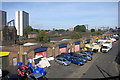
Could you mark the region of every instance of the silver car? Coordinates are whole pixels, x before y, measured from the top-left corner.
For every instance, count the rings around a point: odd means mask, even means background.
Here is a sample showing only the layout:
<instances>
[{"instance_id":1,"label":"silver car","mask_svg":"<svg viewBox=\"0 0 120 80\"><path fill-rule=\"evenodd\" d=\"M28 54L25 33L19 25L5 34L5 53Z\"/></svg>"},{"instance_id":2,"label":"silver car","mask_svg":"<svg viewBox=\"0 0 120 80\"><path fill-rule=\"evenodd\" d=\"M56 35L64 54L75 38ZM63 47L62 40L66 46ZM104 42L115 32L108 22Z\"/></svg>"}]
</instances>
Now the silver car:
<instances>
[{"instance_id":1,"label":"silver car","mask_svg":"<svg viewBox=\"0 0 120 80\"><path fill-rule=\"evenodd\" d=\"M60 57L56 58L55 57L55 62L56 62L63 65L67 66L71 64L70 63L67 59Z\"/></svg>"}]
</instances>

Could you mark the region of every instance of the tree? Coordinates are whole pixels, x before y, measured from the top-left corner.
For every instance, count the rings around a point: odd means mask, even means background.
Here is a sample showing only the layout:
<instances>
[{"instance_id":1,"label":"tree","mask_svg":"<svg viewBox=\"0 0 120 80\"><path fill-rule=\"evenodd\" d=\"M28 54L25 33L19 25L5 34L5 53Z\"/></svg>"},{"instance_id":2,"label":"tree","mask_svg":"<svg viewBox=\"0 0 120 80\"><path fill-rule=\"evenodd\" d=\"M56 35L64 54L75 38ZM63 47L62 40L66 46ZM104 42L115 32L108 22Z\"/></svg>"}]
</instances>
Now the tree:
<instances>
[{"instance_id":1,"label":"tree","mask_svg":"<svg viewBox=\"0 0 120 80\"><path fill-rule=\"evenodd\" d=\"M91 29L91 32L95 32L95 29Z\"/></svg>"},{"instance_id":2,"label":"tree","mask_svg":"<svg viewBox=\"0 0 120 80\"><path fill-rule=\"evenodd\" d=\"M97 31L96 30L95 35L102 35L102 32L101 31Z\"/></svg>"},{"instance_id":3,"label":"tree","mask_svg":"<svg viewBox=\"0 0 120 80\"><path fill-rule=\"evenodd\" d=\"M61 32L59 33L66 31L63 29L57 29L54 31Z\"/></svg>"},{"instance_id":4,"label":"tree","mask_svg":"<svg viewBox=\"0 0 120 80\"><path fill-rule=\"evenodd\" d=\"M74 39L80 39L82 36L80 32L73 32L72 37Z\"/></svg>"},{"instance_id":5,"label":"tree","mask_svg":"<svg viewBox=\"0 0 120 80\"><path fill-rule=\"evenodd\" d=\"M86 28L85 25L78 25L74 27L74 31L79 32L86 32Z\"/></svg>"},{"instance_id":6,"label":"tree","mask_svg":"<svg viewBox=\"0 0 120 80\"><path fill-rule=\"evenodd\" d=\"M39 30L37 29L33 29L34 32L39 32Z\"/></svg>"},{"instance_id":7,"label":"tree","mask_svg":"<svg viewBox=\"0 0 120 80\"><path fill-rule=\"evenodd\" d=\"M101 29L98 29L98 31L101 31Z\"/></svg>"},{"instance_id":8,"label":"tree","mask_svg":"<svg viewBox=\"0 0 120 80\"><path fill-rule=\"evenodd\" d=\"M24 29L24 36L27 37L29 35L27 34L33 31L33 28L30 26L26 26Z\"/></svg>"},{"instance_id":9,"label":"tree","mask_svg":"<svg viewBox=\"0 0 120 80\"><path fill-rule=\"evenodd\" d=\"M48 34L45 33L45 31L40 31L37 35L37 36L36 40L42 43L44 43L49 42L50 38L49 38Z\"/></svg>"}]
</instances>

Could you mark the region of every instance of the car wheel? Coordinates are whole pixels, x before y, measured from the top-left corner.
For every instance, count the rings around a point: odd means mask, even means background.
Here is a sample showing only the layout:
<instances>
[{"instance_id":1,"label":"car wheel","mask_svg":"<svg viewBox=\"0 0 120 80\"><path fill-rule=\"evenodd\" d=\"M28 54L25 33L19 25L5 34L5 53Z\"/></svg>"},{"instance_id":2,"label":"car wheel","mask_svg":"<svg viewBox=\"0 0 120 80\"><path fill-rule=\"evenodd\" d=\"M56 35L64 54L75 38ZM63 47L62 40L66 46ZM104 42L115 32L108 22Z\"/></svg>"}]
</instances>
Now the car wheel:
<instances>
[{"instance_id":1,"label":"car wheel","mask_svg":"<svg viewBox=\"0 0 120 80\"><path fill-rule=\"evenodd\" d=\"M80 66L79 62L78 65Z\"/></svg>"}]
</instances>

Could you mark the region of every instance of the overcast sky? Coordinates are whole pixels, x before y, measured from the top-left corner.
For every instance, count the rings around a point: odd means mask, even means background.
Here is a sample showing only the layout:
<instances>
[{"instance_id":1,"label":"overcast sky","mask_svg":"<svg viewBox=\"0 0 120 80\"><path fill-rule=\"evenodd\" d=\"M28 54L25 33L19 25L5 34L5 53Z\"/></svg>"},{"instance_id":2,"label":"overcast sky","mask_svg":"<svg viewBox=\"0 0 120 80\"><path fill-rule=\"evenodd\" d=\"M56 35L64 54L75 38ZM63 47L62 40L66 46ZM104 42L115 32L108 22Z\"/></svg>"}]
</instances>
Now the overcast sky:
<instances>
[{"instance_id":1,"label":"overcast sky","mask_svg":"<svg viewBox=\"0 0 120 80\"><path fill-rule=\"evenodd\" d=\"M88 24L89 27L90 28L88 29L97 27L96 28L104 26L114 27L118 25L118 2L3 2L2 5L2 10L6 11L7 13L7 17L8 21L12 19L15 19L15 11L22 10L23 10L29 13L30 21L29 21L31 26L34 28L41 29L51 29L55 28L60 29L65 29L72 28L77 25L80 24Z\"/></svg>"}]
</instances>

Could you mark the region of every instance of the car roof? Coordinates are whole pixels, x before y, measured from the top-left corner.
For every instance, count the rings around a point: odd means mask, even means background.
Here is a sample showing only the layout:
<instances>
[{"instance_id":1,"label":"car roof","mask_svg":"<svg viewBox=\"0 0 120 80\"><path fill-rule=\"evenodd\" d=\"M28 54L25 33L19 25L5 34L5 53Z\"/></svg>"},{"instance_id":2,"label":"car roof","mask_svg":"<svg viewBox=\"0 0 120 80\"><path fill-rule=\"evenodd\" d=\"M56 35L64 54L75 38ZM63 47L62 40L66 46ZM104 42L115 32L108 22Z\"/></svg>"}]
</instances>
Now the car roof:
<instances>
[{"instance_id":1,"label":"car roof","mask_svg":"<svg viewBox=\"0 0 120 80\"><path fill-rule=\"evenodd\" d=\"M64 59L66 58L60 57L56 58L59 59Z\"/></svg>"},{"instance_id":2,"label":"car roof","mask_svg":"<svg viewBox=\"0 0 120 80\"><path fill-rule=\"evenodd\" d=\"M32 73L29 75L36 77L34 78L39 78L43 76L42 74L38 73Z\"/></svg>"}]
</instances>

